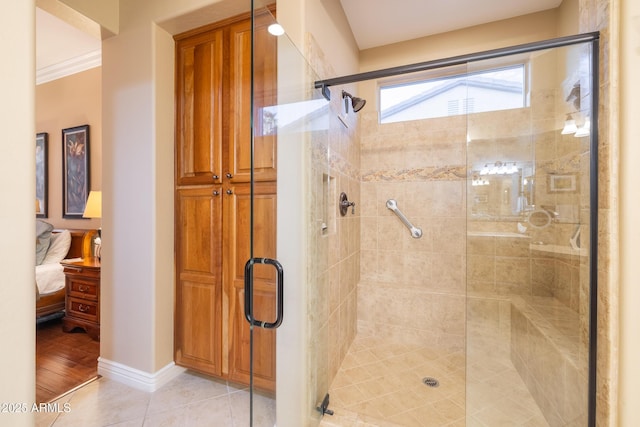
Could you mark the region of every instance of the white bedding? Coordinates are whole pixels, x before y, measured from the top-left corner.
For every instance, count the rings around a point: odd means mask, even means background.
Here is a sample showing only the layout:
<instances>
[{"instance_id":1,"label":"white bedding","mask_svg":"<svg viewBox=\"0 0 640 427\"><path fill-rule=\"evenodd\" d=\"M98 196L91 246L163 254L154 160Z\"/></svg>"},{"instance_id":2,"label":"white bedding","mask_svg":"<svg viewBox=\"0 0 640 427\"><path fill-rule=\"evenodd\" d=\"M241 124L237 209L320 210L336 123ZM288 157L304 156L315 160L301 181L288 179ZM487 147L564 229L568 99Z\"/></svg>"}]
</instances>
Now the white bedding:
<instances>
[{"instance_id":1,"label":"white bedding","mask_svg":"<svg viewBox=\"0 0 640 427\"><path fill-rule=\"evenodd\" d=\"M65 276L63 272L63 266L59 263L51 263L49 264L44 264L36 266L35 270L36 276L36 282L38 291L41 296L53 293L65 287ZM78 261L82 258L75 258L68 261Z\"/></svg>"}]
</instances>

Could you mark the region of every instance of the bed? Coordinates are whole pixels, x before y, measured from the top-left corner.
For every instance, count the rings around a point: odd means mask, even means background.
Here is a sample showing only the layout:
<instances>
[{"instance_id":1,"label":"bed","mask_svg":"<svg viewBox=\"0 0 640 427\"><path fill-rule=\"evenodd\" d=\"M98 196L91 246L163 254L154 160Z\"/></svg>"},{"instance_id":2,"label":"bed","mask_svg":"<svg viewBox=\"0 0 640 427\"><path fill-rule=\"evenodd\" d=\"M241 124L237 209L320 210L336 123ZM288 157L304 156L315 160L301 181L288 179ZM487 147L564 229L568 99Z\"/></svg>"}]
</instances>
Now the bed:
<instances>
[{"instance_id":1,"label":"bed","mask_svg":"<svg viewBox=\"0 0 640 427\"><path fill-rule=\"evenodd\" d=\"M50 229L50 240L43 256L38 253L38 244L36 256L36 268L36 320L40 322L63 316L65 307L65 278L60 261L67 259L82 258L85 252L85 235L92 231L82 230L58 230Z\"/></svg>"}]
</instances>

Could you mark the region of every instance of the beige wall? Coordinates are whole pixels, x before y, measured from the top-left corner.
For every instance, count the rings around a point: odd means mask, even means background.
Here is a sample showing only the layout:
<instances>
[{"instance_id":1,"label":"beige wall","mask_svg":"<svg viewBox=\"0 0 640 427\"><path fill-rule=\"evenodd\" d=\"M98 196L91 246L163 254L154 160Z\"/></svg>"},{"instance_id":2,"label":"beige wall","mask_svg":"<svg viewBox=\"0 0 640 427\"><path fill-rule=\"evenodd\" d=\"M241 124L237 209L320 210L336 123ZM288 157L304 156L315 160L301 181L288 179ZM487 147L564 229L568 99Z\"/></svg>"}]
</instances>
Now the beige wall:
<instances>
[{"instance_id":1,"label":"beige wall","mask_svg":"<svg viewBox=\"0 0 640 427\"><path fill-rule=\"evenodd\" d=\"M97 229L100 225L100 219L63 219L62 214L62 154L61 129L89 124L90 190L102 190L102 141L101 68L99 67L36 86L36 132L48 132L48 195L49 199L48 210L48 218L42 218L58 228Z\"/></svg>"},{"instance_id":2,"label":"beige wall","mask_svg":"<svg viewBox=\"0 0 640 427\"><path fill-rule=\"evenodd\" d=\"M0 123L4 134L0 144L0 179L2 186L0 225L3 231L3 238L0 247L0 281L2 288L0 302L0 332L5 348L0 354L0 402L7 403L13 402L31 405L35 400L35 296L33 290L34 276L33 259L35 247L34 209L35 187L35 125L35 71L35 41L34 0L3 3L0 25L5 33L12 35L0 41L0 56L11 59L3 65L0 91L3 95L0 102ZM0 413L0 424L20 427L33 425L34 414L28 411L20 413Z\"/></svg>"},{"instance_id":3,"label":"beige wall","mask_svg":"<svg viewBox=\"0 0 640 427\"><path fill-rule=\"evenodd\" d=\"M519 17L476 26L399 43L360 51L360 71L364 72L388 67L444 58L508 46L512 46L533 41L543 40L555 37L556 33L557 14L555 9Z\"/></svg>"},{"instance_id":4,"label":"beige wall","mask_svg":"<svg viewBox=\"0 0 640 427\"><path fill-rule=\"evenodd\" d=\"M565 36L574 35L579 33L579 21L577 18L579 15L579 0L563 0L561 4L557 9L557 36Z\"/></svg>"},{"instance_id":5,"label":"beige wall","mask_svg":"<svg viewBox=\"0 0 640 427\"><path fill-rule=\"evenodd\" d=\"M637 185L640 181L640 170L637 166L640 162L640 131L637 125L637 119L640 115L640 83L637 78L640 67L640 3L635 0L620 0L621 35L620 66L620 86L621 90L620 119L621 142L620 153L620 194L621 204L620 227L621 245L620 243L621 263L620 301L621 308L620 325L620 390L619 425L625 427L640 425L640 412L637 405L640 394L640 385L637 380L640 376L640 312L637 305L640 300L640 289L639 285L640 266L637 260L640 253L640 225L638 221L640 202Z\"/></svg>"}]
</instances>

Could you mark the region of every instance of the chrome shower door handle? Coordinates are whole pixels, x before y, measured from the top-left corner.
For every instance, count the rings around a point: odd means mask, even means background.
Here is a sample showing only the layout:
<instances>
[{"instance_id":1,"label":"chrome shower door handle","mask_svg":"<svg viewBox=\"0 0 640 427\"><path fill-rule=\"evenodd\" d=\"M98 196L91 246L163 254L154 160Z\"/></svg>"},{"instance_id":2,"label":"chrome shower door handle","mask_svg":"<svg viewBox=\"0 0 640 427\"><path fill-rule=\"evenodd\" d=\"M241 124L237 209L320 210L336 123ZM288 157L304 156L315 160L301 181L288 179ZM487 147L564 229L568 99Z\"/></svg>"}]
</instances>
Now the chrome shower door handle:
<instances>
[{"instance_id":1,"label":"chrome shower door handle","mask_svg":"<svg viewBox=\"0 0 640 427\"><path fill-rule=\"evenodd\" d=\"M280 326L283 320L283 270L282 266L277 260L268 258L250 258L245 265L244 290L244 306L245 318L252 326L256 326L267 329L274 329ZM276 319L272 322L268 322L260 320L254 318L253 313L253 266L256 264L265 264L272 265L276 270Z\"/></svg>"},{"instance_id":2,"label":"chrome shower door handle","mask_svg":"<svg viewBox=\"0 0 640 427\"><path fill-rule=\"evenodd\" d=\"M422 237L422 232L421 228L414 226L398 208L396 200L392 199L388 199L386 203L386 207L395 213L398 217L403 223L410 231L412 237L417 239Z\"/></svg>"}]
</instances>

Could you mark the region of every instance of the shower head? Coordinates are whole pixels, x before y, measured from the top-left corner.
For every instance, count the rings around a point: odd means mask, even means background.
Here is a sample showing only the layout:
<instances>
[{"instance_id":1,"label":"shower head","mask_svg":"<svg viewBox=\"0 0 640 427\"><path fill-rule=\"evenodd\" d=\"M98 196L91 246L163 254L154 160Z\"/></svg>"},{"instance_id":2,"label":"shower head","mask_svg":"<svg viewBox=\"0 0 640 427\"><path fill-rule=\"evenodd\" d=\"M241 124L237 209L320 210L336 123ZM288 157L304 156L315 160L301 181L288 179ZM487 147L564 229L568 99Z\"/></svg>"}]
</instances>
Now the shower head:
<instances>
[{"instance_id":1,"label":"shower head","mask_svg":"<svg viewBox=\"0 0 640 427\"><path fill-rule=\"evenodd\" d=\"M366 102L366 100L362 98L356 97L347 92L343 90L342 93L342 98L345 99L345 105L348 106L348 104L346 100L346 98L350 98L351 100L351 105L354 112L358 112L365 106Z\"/></svg>"}]
</instances>

